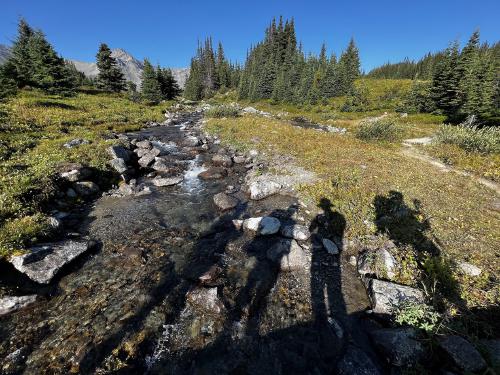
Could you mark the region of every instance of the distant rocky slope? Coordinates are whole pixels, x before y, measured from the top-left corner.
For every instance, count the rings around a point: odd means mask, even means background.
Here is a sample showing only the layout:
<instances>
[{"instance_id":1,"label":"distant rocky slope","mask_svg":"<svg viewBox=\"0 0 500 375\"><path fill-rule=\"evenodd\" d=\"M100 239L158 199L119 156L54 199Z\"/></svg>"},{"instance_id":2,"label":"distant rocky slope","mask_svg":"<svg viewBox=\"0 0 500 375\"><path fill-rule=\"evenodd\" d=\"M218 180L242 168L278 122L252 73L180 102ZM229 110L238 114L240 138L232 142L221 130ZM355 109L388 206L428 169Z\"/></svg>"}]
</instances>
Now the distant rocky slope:
<instances>
[{"instance_id":1,"label":"distant rocky slope","mask_svg":"<svg viewBox=\"0 0 500 375\"><path fill-rule=\"evenodd\" d=\"M122 49L112 49L112 55L116 60L126 79L131 81L140 86L143 67L142 62L138 60L124 50ZM68 60L75 64L76 69L82 72L89 77L95 77L99 73L95 62L91 63L73 60ZM171 68L174 77L181 88L183 88L189 74L189 68ZM6 61L10 54L10 47L0 44L0 64Z\"/></svg>"},{"instance_id":2,"label":"distant rocky slope","mask_svg":"<svg viewBox=\"0 0 500 375\"><path fill-rule=\"evenodd\" d=\"M121 69L126 79L131 81L140 86L143 67L143 63L135 58L124 50L122 49L112 49L112 55L116 60L118 65ZM82 61L71 60L74 64L77 70L82 72L89 77L95 77L98 73L96 63L80 62ZM189 68L171 68L173 74L180 87L183 88L189 74Z\"/></svg>"}]
</instances>

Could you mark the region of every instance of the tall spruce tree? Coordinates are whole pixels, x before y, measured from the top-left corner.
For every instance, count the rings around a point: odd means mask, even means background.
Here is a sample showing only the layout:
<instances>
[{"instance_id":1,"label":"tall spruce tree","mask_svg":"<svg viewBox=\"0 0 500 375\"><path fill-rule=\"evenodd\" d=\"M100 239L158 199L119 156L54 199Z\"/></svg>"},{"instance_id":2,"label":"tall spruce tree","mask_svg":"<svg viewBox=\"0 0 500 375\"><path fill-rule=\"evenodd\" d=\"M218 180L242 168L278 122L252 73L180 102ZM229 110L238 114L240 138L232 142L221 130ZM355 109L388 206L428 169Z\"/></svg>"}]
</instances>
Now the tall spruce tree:
<instances>
[{"instance_id":1,"label":"tall spruce tree","mask_svg":"<svg viewBox=\"0 0 500 375\"><path fill-rule=\"evenodd\" d=\"M24 19L20 19L18 25L18 33L16 38L12 47L12 54L10 60L15 69L11 74L14 74L11 78L15 80L19 89L34 84L32 76L33 70L33 66L30 54L29 45L31 39L35 32Z\"/></svg>"},{"instance_id":2,"label":"tall spruce tree","mask_svg":"<svg viewBox=\"0 0 500 375\"><path fill-rule=\"evenodd\" d=\"M145 59L143 65L141 92L142 98L147 102L151 104L155 104L159 103L162 99L162 95L161 86L159 81L157 72L155 69L147 59Z\"/></svg>"},{"instance_id":3,"label":"tall spruce tree","mask_svg":"<svg viewBox=\"0 0 500 375\"><path fill-rule=\"evenodd\" d=\"M126 83L123 74L117 65L116 60L112 57L112 53L108 46L104 43L102 43L96 56L97 62L97 67L99 71L97 78L97 87L103 90L113 92L120 92L126 89Z\"/></svg>"}]
</instances>

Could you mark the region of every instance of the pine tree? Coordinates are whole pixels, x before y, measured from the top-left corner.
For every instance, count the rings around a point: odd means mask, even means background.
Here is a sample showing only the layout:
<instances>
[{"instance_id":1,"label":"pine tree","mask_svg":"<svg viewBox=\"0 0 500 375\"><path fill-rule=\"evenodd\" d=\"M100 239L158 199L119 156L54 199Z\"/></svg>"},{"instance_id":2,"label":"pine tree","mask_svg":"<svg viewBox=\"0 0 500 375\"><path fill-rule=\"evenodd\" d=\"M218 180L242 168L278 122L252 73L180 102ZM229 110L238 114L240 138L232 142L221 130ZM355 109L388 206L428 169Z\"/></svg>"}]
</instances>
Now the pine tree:
<instances>
[{"instance_id":1,"label":"pine tree","mask_svg":"<svg viewBox=\"0 0 500 375\"><path fill-rule=\"evenodd\" d=\"M116 60L112 57L110 48L106 44L102 43L96 56L99 73L97 77L97 86L105 91L118 92L125 90L126 84L123 74L117 65Z\"/></svg>"},{"instance_id":2,"label":"pine tree","mask_svg":"<svg viewBox=\"0 0 500 375\"><path fill-rule=\"evenodd\" d=\"M360 75L360 66L359 53L354 41L352 38L346 50L342 54L339 60L339 70L338 85L340 90L340 94L347 94L352 91L354 82Z\"/></svg>"},{"instance_id":3,"label":"pine tree","mask_svg":"<svg viewBox=\"0 0 500 375\"><path fill-rule=\"evenodd\" d=\"M202 73L200 65L200 61L196 58L192 58L190 66L190 73L185 85L184 92L184 96L188 99L196 101L202 99L203 95L203 90Z\"/></svg>"},{"instance_id":4,"label":"pine tree","mask_svg":"<svg viewBox=\"0 0 500 375\"><path fill-rule=\"evenodd\" d=\"M158 80L158 76L157 72L151 64L147 59L145 59L143 65L141 92L142 98L147 102L151 104L155 104L159 103L162 99L162 93L160 84Z\"/></svg>"},{"instance_id":5,"label":"pine tree","mask_svg":"<svg viewBox=\"0 0 500 375\"><path fill-rule=\"evenodd\" d=\"M17 91L17 85L15 79L11 77L15 77L15 71L16 69L12 61L8 61L0 66L0 101L1 101L8 97L15 95Z\"/></svg>"},{"instance_id":6,"label":"pine tree","mask_svg":"<svg viewBox=\"0 0 500 375\"><path fill-rule=\"evenodd\" d=\"M20 19L18 25L18 34L12 48L12 56L10 60L15 68L15 72L11 73L16 75L11 78L16 80L18 88L22 88L26 86L33 85L33 81L32 76L33 66L29 50L29 43L34 33L34 31L27 23L24 19Z\"/></svg>"}]
</instances>

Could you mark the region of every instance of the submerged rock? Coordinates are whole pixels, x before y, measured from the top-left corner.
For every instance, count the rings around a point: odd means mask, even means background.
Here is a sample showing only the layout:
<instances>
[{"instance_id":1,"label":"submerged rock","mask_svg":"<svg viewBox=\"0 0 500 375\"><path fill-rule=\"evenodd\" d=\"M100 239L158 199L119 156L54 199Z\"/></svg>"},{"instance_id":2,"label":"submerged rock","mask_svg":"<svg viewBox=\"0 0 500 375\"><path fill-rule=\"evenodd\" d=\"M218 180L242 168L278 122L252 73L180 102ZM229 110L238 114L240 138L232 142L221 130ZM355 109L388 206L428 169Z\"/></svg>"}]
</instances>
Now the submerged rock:
<instances>
[{"instance_id":1,"label":"submerged rock","mask_svg":"<svg viewBox=\"0 0 500 375\"><path fill-rule=\"evenodd\" d=\"M87 241L75 241L70 240L60 242L41 245L29 249L29 253L11 257L10 262L17 270L25 274L34 281L43 284L48 284L62 267L90 249L94 243Z\"/></svg>"},{"instance_id":2,"label":"submerged rock","mask_svg":"<svg viewBox=\"0 0 500 375\"><path fill-rule=\"evenodd\" d=\"M213 198L214 202L217 207L223 211L231 209L237 206L239 202L237 198L231 196L221 192L221 193L216 194Z\"/></svg>"},{"instance_id":3,"label":"submerged rock","mask_svg":"<svg viewBox=\"0 0 500 375\"><path fill-rule=\"evenodd\" d=\"M372 303L372 308L375 313L384 314L391 314L395 308L405 302L424 303L424 294L421 290L407 286L385 281L374 279L369 279L369 293Z\"/></svg>"},{"instance_id":4,"label":"submerged rock","mask_svg":"<svg viewBox=\"0 0 500 375\"><path fill-rule=\"evenodd\" d=\"M422 344L416 340L416 331L411 328L397 328L393 329L389 328L387 329L379 329L371 332L370 335L376 347L388 361L390 363L395 366L402 367L407 367L416 364L422 359L425 352Z\"/></svg>"},{"instance_id":5,"label":"submerged rock","mask_svg":"<svg viewBox=\"0 0 500 375\"><path fill-rule=\"evenodd\" d=\"M276 218L268 216L264 217L257 217L251 218L244 220L243 227L245 229L256 233L262 235L269 235L277 233L279 230L281 225L280 221Z\"/></svg>"},{"instance_id":6,"label":"submerged rock","mask_svg":"<svg viewBox=\"0 0 500 375\"><path fill-rule=\"evenodd\" d=\"M275 194L279 193L282 187L281 184L271 180L266 180L262 181L256 181L252 182L249 186L250 198L253 200L260 200Z\"/></svg>"},{"instance_id":7,"label":"submerged rock","mask_svg":"<svg viewBox=\"0 0 500 375\"><path fill-rule=\"evenodd\" d=\"M469 372L478 372L485 369L487 366L486 362L478 351L470 342L459 336L451 335L452 336L447 336L439 340L439 346L448 356L454 364L464 371Z\"/></svg>"},{"instance_id":8,"label":"submerged rock","mask_svg":"<svg viewBox=\"0 0 500 375\"><path fill-rule=\"evenodd\" d=\"M36 301L38 295L28 295L24 296L8 296L0 298L0 316L5 315L18 310Z\"/></svg>"}]
</instances>

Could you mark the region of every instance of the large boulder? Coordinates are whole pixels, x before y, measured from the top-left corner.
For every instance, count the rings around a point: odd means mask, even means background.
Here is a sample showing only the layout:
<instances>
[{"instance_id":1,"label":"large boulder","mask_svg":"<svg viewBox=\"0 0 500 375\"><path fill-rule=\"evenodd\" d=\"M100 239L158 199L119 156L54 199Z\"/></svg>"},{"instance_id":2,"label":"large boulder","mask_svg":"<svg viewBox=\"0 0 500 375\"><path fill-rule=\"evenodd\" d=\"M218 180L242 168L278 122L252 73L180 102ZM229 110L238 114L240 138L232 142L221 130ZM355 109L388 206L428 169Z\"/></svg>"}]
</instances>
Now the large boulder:
<instances>
[{"instance_id":1,"label":"large boulder","mask_svg":"<svg viewBox=\"0 0 500 375\"><path fill-rule=\"evenodd\" d=\"M25 274L34 281L43 284L48 284L62 267L90 249L93 244L91 241L77 241L70 240L42 245L31 248L27 254L10 257L10 262L17 270Z\"/></svg>"},{"instance_id":2,"label":"large boulder","mask_svg":"<svg viewBox=\"0 0 500 375\"><path fill-rule=\"evenodd\" d=\"M5 315L18 310L36 301L38 295L28 295L24 296L7 296L0 298L0 316Z\"/></svg>"},{"instance_id":3,"label":"large boulder","mask_svg":"<svg viewBox=\"0 0 500 375\"><path fill-rule=\"evenodd\" d=\"M310 258L294 239L281 239L267 251L267 258L275 262L279 262L281 271L288 271L307 270L310 266Z\"/></svg>"},{"instance_id":4,"label":"large boulder","mask_svg":"<svg viewBox=\"0 0 500 375\"><path fill-rule=\"evenodd\" d=\"M292 238L299 241L304 241L310 238L311 234L309 230L306 226L297 224L293 224L291 225L287 225L282 227L281 229L281 233L284 237L291 238Z\"/></svg>"},{"instance_id":5,"label":"large boulder","mask_svg":"<svg viewBox=\"0 0 500 375\"><path fill-rule=\"evenodd\" d=\"M124 147L119 145L114 145L116 146L111 146L107 148L107 151L109 155L110 155L112 159L123 159L126 163L130 161L130 157L131 153L129 150Z\"/></svg>"},{"instance_id":6,"label":"large boulder","mask_svg":"<svg viewBox=\"0 0 500 375\"><path fill-rule=\"evenodd\" d=\"M478 372L484 370L487 366L486 362L478 351L470 342L459 336L455 335L452 335L439 339L439 346L446 354L453 363L464 372Z\"/></svg>"},{"instance_id":7,"label":"large boulder","mask_svg":"<svg viewBox=\"0 0 500 375\"><path fill-rule=\"evenodd\" d=\"M385 329L380 329L370 332L370 335L376 347L388 361L391 365L399 367L408 367L421 361L425 353L423 345L416 339L416 333L414 329L410 328L389 328Z\"/></svg>"},{"instance_id":8,"label":"large boulder","mask_svg":"<svg viewBox=\"0 0 500 375\"><path fill-rule=\"evenodd\" d=\"M110 166L117 171L117 172L121 174L126 172L129 169L124 159L122 158L115 158L109 162Z\"/></svg>"},{"instance_id":9,"label":"large boulder","mask_svg":"<svg viewBox=\"0 0 500 375\"><path fill-rule=\"evenodd\" d=\"M384 279L393 280L396 275L396 260L386 248L379 248L381 249L369 250L364 251L358 258L357 266L359 274L363 276L375 277L379 279Z\"/></svg>"},{"instance_id":10,"label":"large boulder","mask_svg":"<svg viewBox=\"0 0 500 375\"><path fill-rule=\"evenodd\" d=\"M260 200L275 194L279 193L282 187L282 185L274 181L270 180L261 180L250 183L249 188L250 198L253 200Z\"/></svg>"},{"instance_id":11,"label":"large boulder","mask_svg":"<svg viewBox=\"0 0 500 375\"><path fill-rule=\"evenodd\" d=\"M156 157L153 165L151 166L154 170L162 172L167 172L172 171L173 167L171 162L165 158L161 157Z\"/></svg>"},{"instance_id":12,"label":"large boulder","mask_svg":"<svg viewBox=\"0 0 500 375\"><path fill-rule=\"evenodd\" d=\"M372 302L372 306L373 312L381 314L390 314L403 303L410 302L423 304L425 301L424 293L418 289L386 281L371 279L368 282L369 295Z\"/></svg>"},{"instance_id":13,"label":"large boulder","mask_svg":"<svg viewBox=\"0 0 500 375\"><path fill-rule=\"evenodd\" d=\"M215 204L220 210L224 211L229 210L237 206L239 202L238 199L222 192L217 194L213 197L213 199Z\"/></svg>"},{"instance_id":14,"label":"large boulder","mask_svg":"<svg viewBox=\"0 0 500 375\"><path fill-rule=\"evenodd\" d=\"M268 216L263 217L257 217L246 219L243 224L243 228L248 231L254 232L261 235L269 235L277 233L280 229L281 224L279 220L276 218Z\"/></svg>"}]
</instances>

